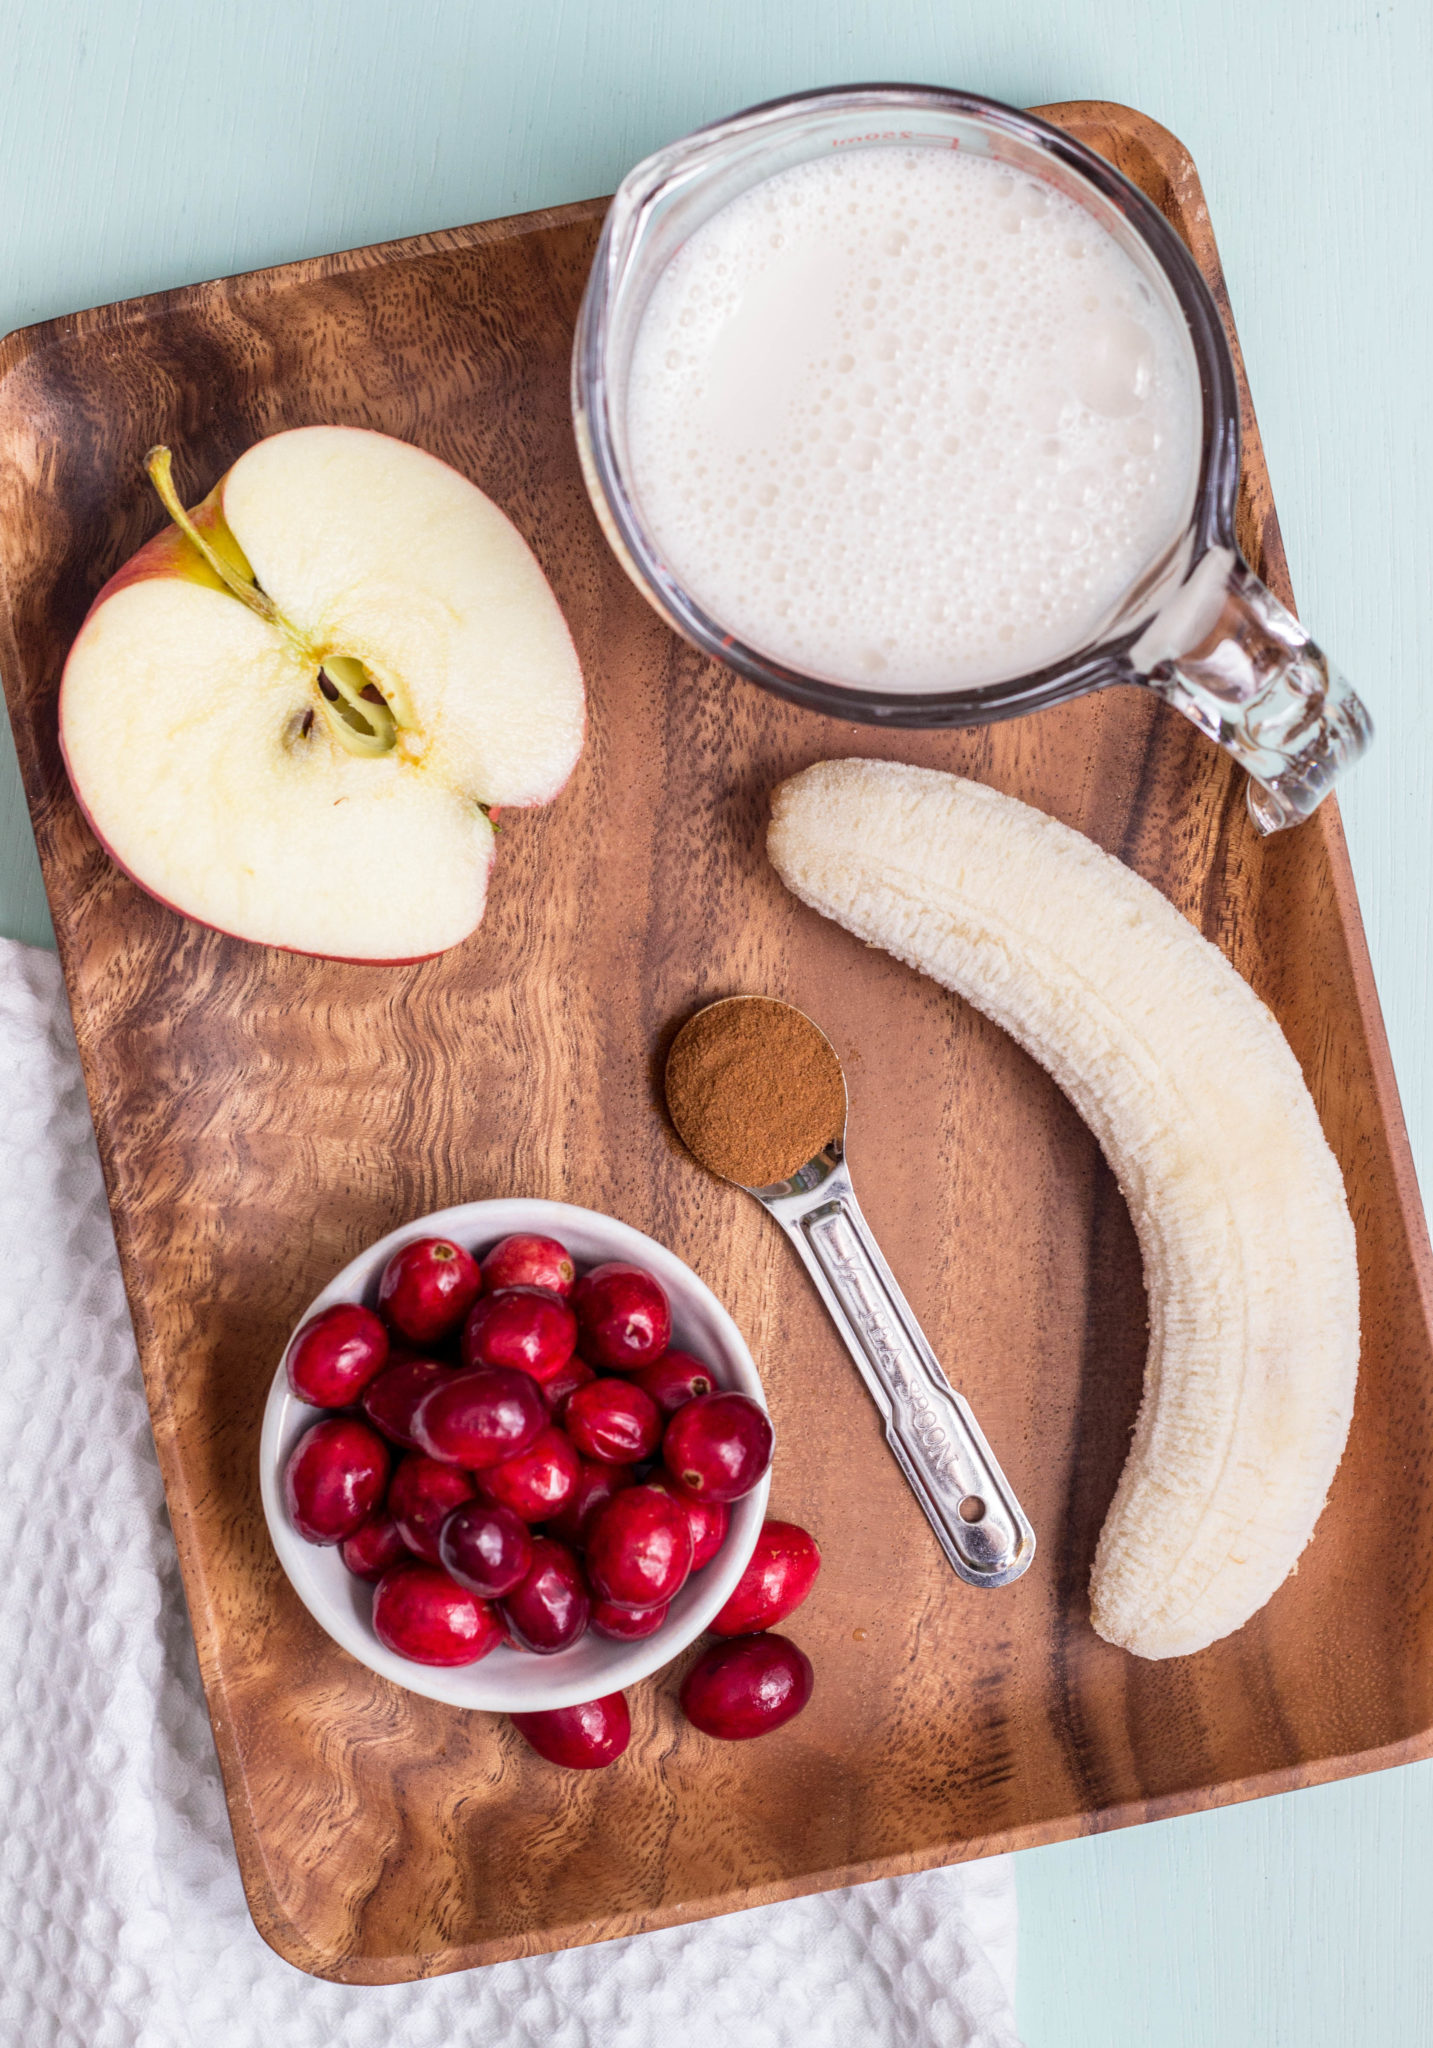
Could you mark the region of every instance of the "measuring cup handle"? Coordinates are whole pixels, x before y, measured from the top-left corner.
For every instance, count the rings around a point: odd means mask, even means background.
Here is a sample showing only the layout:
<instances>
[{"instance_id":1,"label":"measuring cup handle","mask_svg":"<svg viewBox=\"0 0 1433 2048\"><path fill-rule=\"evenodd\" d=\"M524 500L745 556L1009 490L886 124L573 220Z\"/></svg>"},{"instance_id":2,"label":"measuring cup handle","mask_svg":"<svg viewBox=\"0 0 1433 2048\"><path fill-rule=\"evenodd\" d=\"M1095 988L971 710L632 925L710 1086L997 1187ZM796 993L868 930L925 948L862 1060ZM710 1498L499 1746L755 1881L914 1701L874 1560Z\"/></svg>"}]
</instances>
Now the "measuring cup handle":
<instances>
[{"instance_id":1,"label":"measuring cup handle","mask_svg":"<svg viewBox=\"0 0 1433 2048\"><path fill-rule=\"evenodd\" d=\"M1035 1554L1035 1535L967 1403L950 1388L932 1350L872 1236L847 1182L780 1220L798 1248L883 1417L889 1443L955 1571L970 1584L991 1587L1006 1585L1026 1572Z\"/></svg>"},{"instance_id":2,"label":"measuring cup handle","mask_svg":"<svg viewBox=\"0 0 1433 2048\"><path fill-rule=\"evenodd\" d=\"M1129 650L1134 673L1230 753L1248 772L1247 803L1256 827L1265 834L1299 823L1315 809L1337 777L1363 754L1372 738L1372 720L1360 699L1294 617L1230 547L1212 547Z\"/></svg>"}]
</instances>

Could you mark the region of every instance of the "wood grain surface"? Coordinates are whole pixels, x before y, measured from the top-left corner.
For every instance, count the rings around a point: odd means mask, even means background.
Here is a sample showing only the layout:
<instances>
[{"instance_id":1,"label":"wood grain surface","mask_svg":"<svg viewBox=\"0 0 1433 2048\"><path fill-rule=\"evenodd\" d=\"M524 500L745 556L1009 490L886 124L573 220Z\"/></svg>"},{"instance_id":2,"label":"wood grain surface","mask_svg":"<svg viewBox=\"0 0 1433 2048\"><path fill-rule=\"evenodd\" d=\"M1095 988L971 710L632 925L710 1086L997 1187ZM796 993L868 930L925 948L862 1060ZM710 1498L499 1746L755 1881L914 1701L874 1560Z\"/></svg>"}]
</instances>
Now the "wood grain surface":
<instances>
[{"instance_id":1,"label":"wood grain surface","mask_svg":"<svg viewBox=\"0 0 1433 2048\"><path fill-rule=\"evenodd\" d=\"M676 1922L777 1897L1218 1803L1433 1752L1433 1359L1430 1260L1336 813L1260 843L1229 762L1153 698L1123 690L975 734L883 735L776 704L672 638L607 555L578 478L565 400L571 327L602 209L598 202L253 275L50 323L10 339L0 356L0 655L75 1017L244 1882L260 1932L299 1967L346 1981L385 1982ZM821 1584L791 1627L818 1672L812 1707L785 1732L754 1745L713 1745L679 1719L676 1668L636 1692L629 1756L591 1780L549 1770L499 1721L422 1701L355 1666L317 1630L279 1573L259 1512L256 1459L262 1400L289 1325L320 1283L368 1240L414 1215L462 1199L520 1191L606 1208L671 1244L725 1299L754 1348L780 1435L772 1508L813 1528L827 1554ZM766 791L785 774L832 753L885 754L975 774L1081 827L1159 885L1225 950L1277 1012L1304 1067L1350 1187L1365 1292L1364 1359L1353 1431L1326 1515L1298 1573L1243 1632L1194 1658L1149 1666L1100 1643L1087 1624L1087 1571L1138 1404L1146 1312L1130 1221L1092 1139L1045 1075L974 1012L796 905L763 860ZM244 946L176 919L116 873L82 824L59 763L54 702L65 650L95 589L158 525L138 461L154 439L170 441L191 502L258 435L323 419L379 428L424 444L487 488L534 545L573 626L592 692L588 753L557 806L508 821L482 931L447 957L404 970L331 965ZM959 1586L884 1448L875 1413L783 1240L755 1204L703 1177L669 1137L658 1107L657 1052L698 1002L744 990L796 1001L828 1029L851 1078L850 1154L869 1216L936 1348L975 1405L1042 1539L1032 1573L996 1595ZM1184 232L1223 303L1214 244L1192 163L1172 136L1128 109L1085 103L1046 110L1140 182ZM1240 532L1253 564L1289 596L1276 521L1248 400Z\"/></svg>"}]
</instances>

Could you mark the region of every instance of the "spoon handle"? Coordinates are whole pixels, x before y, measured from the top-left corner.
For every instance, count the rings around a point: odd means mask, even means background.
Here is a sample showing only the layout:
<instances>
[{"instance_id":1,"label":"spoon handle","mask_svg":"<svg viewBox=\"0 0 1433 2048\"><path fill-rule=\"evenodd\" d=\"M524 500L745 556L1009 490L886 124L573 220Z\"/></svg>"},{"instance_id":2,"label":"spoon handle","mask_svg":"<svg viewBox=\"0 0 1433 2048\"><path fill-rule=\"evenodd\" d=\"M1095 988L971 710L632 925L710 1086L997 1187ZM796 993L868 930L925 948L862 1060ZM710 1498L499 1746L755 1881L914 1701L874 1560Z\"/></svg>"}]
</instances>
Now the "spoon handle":
<instances>
[{"instance_id":1,"label":"spoon handle","mask_svg":"<svg viewBox=\"0 0 1433 2048\"><path fill-rule=\"evenodd\" d=\"M843 1165L812 1193L764 1200L798 1249L884 1420L887 1439L956 1574L972 1585L995 1587L1010 1583L1027 1571L1037 1547L1034 1533L966 1401L950 1387L931 1347L872 1236Z\"/></svg>"}]
</instances>

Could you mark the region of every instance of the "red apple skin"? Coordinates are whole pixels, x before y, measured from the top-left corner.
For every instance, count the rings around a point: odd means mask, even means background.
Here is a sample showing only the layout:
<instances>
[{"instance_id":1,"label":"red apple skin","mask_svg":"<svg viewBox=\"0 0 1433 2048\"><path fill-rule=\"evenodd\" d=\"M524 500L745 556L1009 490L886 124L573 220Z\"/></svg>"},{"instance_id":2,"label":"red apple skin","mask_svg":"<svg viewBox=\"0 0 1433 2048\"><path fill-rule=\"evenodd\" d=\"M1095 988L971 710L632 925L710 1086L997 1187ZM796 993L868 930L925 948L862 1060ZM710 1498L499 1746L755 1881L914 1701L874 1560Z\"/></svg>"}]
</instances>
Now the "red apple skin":
<instances>
[{"instance_id":1,"label":"red apple skin","mask_svg":"<svg viewBox=\"0 0 1433 2048\"><path fill-rule=\"evenodd\" d=\"M620 1692L570 1708L512 1715L514 1725L531 1747L546 1761L566 1768L584 1770L605 1768L624 1753L630 1741L630 1715L624 1695Z\"/></svg>"},{"instance_id":2,"label":"red apple skin","mask_svg":"<svg viewBox=\"0 0 1433 2048\"><path fill-rule=\"evenodd\" d=\"M786 1638L775 1634L753 1634L714 1643L696 1660L684 1679L679 1696L684 1715L705 1734L723 1740L751 1739L785 1725L805 1708L813 1687L813 1668L803 1652Z\"/></svg>"},{"instance_id":3,"label":"red apple skin","mask_svg":"<svg viewBox=\"0 0 1433 2048\"><path fill-rule=\"evenodd\" d=\"M380 1504L389 1473L389 1452L381 1437L365 1423L347 1416L332 1416L312 1426L298 1440L285 1463L284 1494L293 1524L306 1541L319 1545L336 1545L355 1532Z\"/></svg>"},{"instance_id":4,"label":"red apple skin","mask_svg":"<svg viewBox=\"0 0 1433 2048\"><path fill-rule=\"evenodd\" d=\"M490 1294L517 1286L537 1286L566 1299L575 1284L576 1270L572 1256L558 1240L534 1234L516 1233L502 1239L485 1254L481 1262L484 1290Z\"/></svg>"},{"instance_id":5,"label":"red apple skin","mask_svg":"<svg viewBox=\"0 0 1433 2048\"><path fill-rule=\"evenodd\" d=\"M176 576L218 589L223 586L179 529L169 522L107 580L90 605L80 630L99 606L128 585L159 576ZM139 889L171 913L203 928L219 931L233 937L168 900L132 872L101 833L72 771L65 738L65 692L63 670L58 701L58 724L61 755L77 806L98 844L115 866ZM222 514L222 500L227 470L201 502L188 509L196 527L213 539L217 530L227 533ZM270 950L285 951L303 957L330 958L338 964L403 967L438 957L447 947L423 955L383 958L312 954L298 947L270 946ZM501 807L520 810L554 802L570 778L571 771L552 790L525 803ZM587 709L584 689L581 733L572 766L582 757L587 733ZM559 606L558 615L580 676L581 669L571 632ZM484 894L496 857L495 841L488 849ZM490 804L488 813L495 816L500 806ZM324 432L321 427L291 431ZM429 455L441 467L452 467Z\"/></svg>"},{"instance_id":6,"label":"red apple skin","mask_svg":"<svg viewBox=\"0 0 1433 2048\"><path fill-rule=\"evenodd\" d=\"M379 1318L362 1305L344 1302L331 1305L302 1326L289 1348L286 1371L290 1388L298 1399L310 1405L337 1409L357 1402L366 1387L389 1362L389 1335Z\"/></svg>"},{"instance_id":7,"label":"red apple skin","mask_svg":"<svg viewBox=\"0 0 1433 2048\"><path fill-rule=\"evenodd\" d=\"M504 1631L495 1610L485 1601L461 1587L439 1566L418 1561L397 1564L380 1580L375 1590L372 1617L375 1632L386 1647L412 1661L438 1667L464 1666L480 1660L504 1641Z\"/></svg>"},{"instance_id":8,"label":"red apple skin","mask_svg":"<svg viewBox=\"0 0 1433 2048\"><path fill-rule=\"evenodd\" d=\"M810 1594L822 1561L817 1543L806 1530L795 1524L770 1518L763 1523L753 1554L725 1605L707 1625L712 1634L722 1637L734 1637L767 1630L793 1613Z\"/></svg>"}]
</instances>

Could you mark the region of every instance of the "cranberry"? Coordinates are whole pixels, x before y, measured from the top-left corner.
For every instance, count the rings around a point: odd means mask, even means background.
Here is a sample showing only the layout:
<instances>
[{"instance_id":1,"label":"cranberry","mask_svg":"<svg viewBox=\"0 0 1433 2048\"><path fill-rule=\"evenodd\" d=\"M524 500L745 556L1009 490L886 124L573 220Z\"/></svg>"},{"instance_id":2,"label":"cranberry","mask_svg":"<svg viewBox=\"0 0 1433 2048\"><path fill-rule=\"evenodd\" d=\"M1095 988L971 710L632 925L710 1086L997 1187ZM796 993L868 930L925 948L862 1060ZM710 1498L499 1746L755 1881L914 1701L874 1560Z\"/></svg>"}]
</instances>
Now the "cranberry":
<instances>
[{"instance_id":1,"label":"cranberry","mask_svg":"<svg viewBox=\"0 0 1433 2048\"><path fill-rule=\"evenodd\" d=\"M668 1424L663 1442L662 1458L679 1489L701 1499L729 1503L748 1493L762 1479L772 1459L773 1433L769 1417L757 1403L741 1393L723 1392L697 1398L681 1408Z\"/></svg>"},{"instance_id":2,"label":"cranberry","mask_svg":"<svg viewBox=\"0 0 1433 2048\"><path fill-rule=\"evenodd\" d=\"M693 1543L692 1571L702 1570L717 1553L725 1539L730 1525L730 1508L724 1503L690 1499L680 1491L666 1474L662 1473L649 1482L657 1490L667 1493L684 1508L690 1525Z\"/></svg>"},{"instance_id":3,"label":"cranberry","mask_svg":"<svg viewBox=\"0 0 1433 2048\"><path fill-rule=\"evenodd\" d=\"M620 1692L573 1707L512 1715L514 1724L532 1748L547 1761L569 1768L586 1770L604 1768L624 1753L630 1740L630 1715L624 1695Z\"/></svg>"},{"instance_id":4,"label":"cranberry","mask_svg":"<svg viewBox=\"0 0 1433 2048\"><path fill-rule=\"evenodd\" d=\"M540 1536L533 1538L531 1564L526 1575L502 1602L502 1615L513 1636L526 1648L545 1655L560 1652L578 1639L588 1626L592 1601L583 1571L574 1553L567 1546L551 1538Z\"/></svg>"},{"instance_id":5,"label":"cranberry","mask_svg":"<svg viewBox=\"0 0 1433 2048\"><path fill-rule=\"evenodd\" d=\"M788 1522L768 1518L764 1523L751 1558L727 1601L708 1626L714 1635L732 1637L768 1629L788 1616L808 1597L822 1564L818 1545L806 1530Z\"/></svg>"},{"instance_id":6,"label":"cranberry","mask_svg":"<svg viewBox=\"0 0 1433 2048\"><path fill-rule=\"evenodd\" d=\"M490 1249L480 1262L484 1288L490 1293L521 1286L536 1286L565 1298L572 1290L577 1274L571 1254L560 1242L544 1236L519 1233L504 1238Z\"/></svg>"},{"instance_id":7,"label":"cranberry","mask_svg":"<svg viewBox=\"0 0 1433 2048\"><path fill-rule=\"evenodd\" d=\"M369 1420L391 1441L405 1448L416 1448L416 1439L412 1432L413 1415L420 1400L439 1381L450 1376L449 1369L436 1360L406 1353L390 1357L390 1362L364 1391L361 1404Z\"/></svg>"},{"instance_id":8,"label":"cranberry","mask_svg":"<svg viewBox=\"0 0 1433 2048\"><path fill-rule=\"evenodd\" d=\"M386 1647L413 1661L434 1666L460 1666L478 1661L503 1642L503 1631L495 1611L488 1603L459 1585L436 1565L415 1561L396 1565L378 1582L373 1601L372 1619L375 1632Z\"/></svg>"},{"instance_id":9,"label":"cranberry","mask_svg":"<svg viewBox=\"0 0 1433 2048\"><path fill-rule=\"evenodd\" d=\"M635 1372L632 1381L652 1398L663 1415L669 1418L686 1402L715 1391L716 1382L710 1368L690 1354L679 1350L669 1350L661 1358Z\"/></svg>"},{"instance_id":10,"label":"cranberry","mask_svg":"<svg viewBox=\"0 0 1433 2048\"><path fill-rule=\"evenodd\" d=\"M542 1391L555 1420L561 1423L564 1418L567 1399L577 1388L594 1380L596 1376L592 1368L575 1354L556 1376L543 1384Z\"/></svg>"},{"instance_id":11,"label":"cranberry","mask_svg":"<svg viewBox=\"0 0 1433 2048\"><path fill-rule=\"evenodd\" d=\"M460 1506L448 1515L440 1534L439 1561L459 1584L486 1598L497 1599L514 1589L528 1573L532 1562L532 1537L526 1525L510 1508L473 1501Z\"/></svg>"},{"instance_id":12,"label":"cranberry","mask_svg":"<svg viewBox=\"0 0 1433 2048\"><path fill-rule=\"evenodd\" d=\"M349 1417L333 1417L316 1423L298 1440L285 1465L284 1484L288 1511L299 1533L310 1543L335 1545L356 1531L380 1503L389 1472L389 1452L379 1436L363 1422Z\"/></svg>"},{"instance_id":13,"label":"cranberry","mask_svg":"<svg viewBox=\"0 0 1433 2048\"><path fill-rule=\"evenodd\" d=\"M390 1567L410 1553L391 1515L379 1512L341 1542L340 1555L346 1568L357 1577L376 1582Z\"/></svg>"},{"instance_id":14,"label":"cranberry","mask_svg":"<svg viewBox=\"0 0 1433 2048\"><path fill-rule=\"evenodd\" d=\"M379 1284L379 1309L390 1325L411 1342L424 1345L439 1340L458 1327L482 1288L479 1268L469 1253L444 1238L422 1238L403 1245L389 1258Z\"/></svg>"},{"instance_id":15,"label":"cranberry","mask_svg":"<svg viewBox=\"0 0 1433 2048\"><path fill-rule=\"evenodd\" d=\"M563 1426L583 1456L604 1463L633 1464L651 1456L662 1439L662 1417L654 1401L640 1389L618 1378L601 1378L579 1387L569 1398Z\"/></svg>"},{"instance_id":16,"label":"cranberry","mask_svg":"<svg viewBox=\"0 0 1433 2048\"><path fill-rule=\"evenodd\" d=\"M511 1509L526 1522L544 1522L561 1510L575 1491L581 1463L573 1443L561 1429L550 1425L542 1429L524 1451L483 1472L482 1490L491 1501Z\"/></svg>"},{"instance_id":17,"label":"cranberry","mask_svg":"<svg viewBox=\"0 0 1433 2048\"><path fill-rule=\"evenodd\" d=\"M637 1266L622 1262L609 1262L593 1268L577 1283L572 1297L581 1331L582 1349L589 1362L615 1370L631 1371L654 1362L666 1351L670 1336L670 1313L666 1295L654 1276Z\"/></svg>"},{"instance_id":18,"label":"cranberry","mask_svg":"<svg viewBox=\"0 0 1433 2048\"><path fill-rule=\"evenodd\" d=\"M710 1646L690 1668L680 1688L680 1704L688 1719L702 1732L724 1740L747 1739L769 1732L794 1718L809 1701L813 1684L812 1666L803 1652L786 1638L775 1634L756 1634L739 1637Z\"/></svg>"},{"instance_id":19,"label":"cranberry","mask_svg":"<svg viewBox=\"0 0 1433 2048\"><path fill-rule=\"evenodd\" d=\"M455 1507L473 1498L476 1487L468 1474L451 1465L414 1451L400 1460L393 1475L387 1505L405 1543L417 1556L436 1564L439 1560L439 1535L444 1522Z\"/></svg>"},{"instance_id":20,"label":"cranberry","mask_svg":"<svg viewBox=\"0 0 1433 2048\"><path fill-rule=\"evenodd\" d=\"M597 1596L616 1605L631 1608L655 1606L672 1599L690 1573L693 1548L690 1527L682 1505L668 1494L648 1486L635 1486L618 1494L598 1514L590 1530L587 1551L587 1569Z\"/></svg>"},{"instance_id":21,"label":"cranberry","mask_svg":"<svg viewBox=\"0 0 1433 2048\"><path fill-rule=\"evenodd\" d=\"M417 1443L429 1455L479 1471L495 1465L527 1448L547 1422L547 1411L535 1380L527 1372L494 1366L448 1374L420 1400L411 1422Z\"/></svg>"},{"instance_id":22,"label":"cranberry","mask_svg":"<svg viewBox=\"0 0 1433 2048\"><path fill-rule=\"evenodd\" d=\"M336 1303L312 1318L299 1330L288 1353L287 1376L292 1391L300 1400L315 1406L337 1408L352 1404L387 1363L389 1352L388 1332L377 1316L359 1304Z\"/></svg>"},{"instance_id":23,"label":"cranberry","mask_svg":"<svg viewBox=\"0 0 1433 2048\"><path fill-rule=\"evenodd\" d=\"M634 1480L631 1468L599 1464L582 1460L574 1491L565 1507L551 1520L551 1533L564 1542L579 1548L584 1545L597 1515L618 1492L632 1486Z\"/></svg>"},{"instance_id":24,"label":"cranberry","mask_svg":"<svg viewBox=\"0 0 1433 2048\"><path fill-rule=\"evenodd\" d=\"M557 1376L572 1357L577 1338L577 1322L569 1305L545 1289L522 1286L484 1297L474 1307L463 1330L462 1357L465 1366L499 1366L523 1370L541 1384Z\"/></svg>"},{"instance_id":25,"label":"cranberry","mask_svg":"<svg viewBox=\"0 0 1433 2048\"><path fill-rule=\"evenodd\" d=\"M590 1625L595 1632L612 1640L628 1641L645 1639L655 1633L664 1623L670 1610L670 1601L652 1607L639 1609L623 1608L601 1599L593 1603Z\"/></svg>"}]
</instances>

